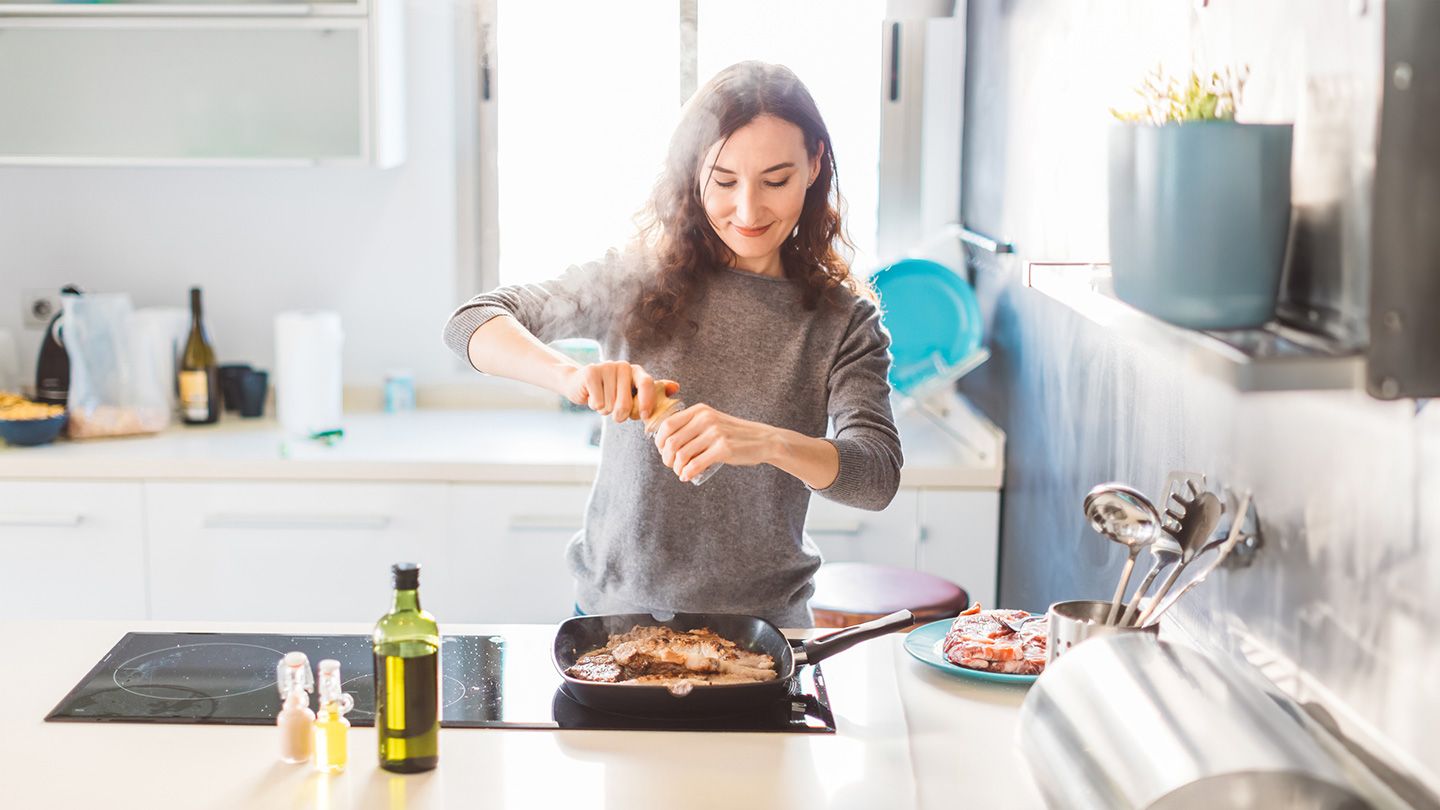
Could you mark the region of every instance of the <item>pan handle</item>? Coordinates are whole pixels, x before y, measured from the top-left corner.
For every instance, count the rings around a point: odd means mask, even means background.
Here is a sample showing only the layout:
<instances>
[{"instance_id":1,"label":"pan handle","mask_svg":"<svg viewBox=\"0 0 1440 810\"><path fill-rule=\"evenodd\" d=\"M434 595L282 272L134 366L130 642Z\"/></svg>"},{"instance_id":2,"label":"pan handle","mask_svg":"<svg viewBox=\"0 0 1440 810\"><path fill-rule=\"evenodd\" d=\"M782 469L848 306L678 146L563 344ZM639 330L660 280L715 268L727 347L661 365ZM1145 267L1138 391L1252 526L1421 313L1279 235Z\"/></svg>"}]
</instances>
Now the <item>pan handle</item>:
<instances>
[{"instance_id":1,"label":"pan handle","mask_svg":"<svg viewBox=\"0 0 1440 810\"><path fill-rule=\"evenodd\" d=\"M805 642L802 647L795 652L795 666L818 663L824 659L843 651L861 642L910 627L914 624L914 617L910 610L901 610L884 617L837 631Z\"/></svg>"}]
</instances>

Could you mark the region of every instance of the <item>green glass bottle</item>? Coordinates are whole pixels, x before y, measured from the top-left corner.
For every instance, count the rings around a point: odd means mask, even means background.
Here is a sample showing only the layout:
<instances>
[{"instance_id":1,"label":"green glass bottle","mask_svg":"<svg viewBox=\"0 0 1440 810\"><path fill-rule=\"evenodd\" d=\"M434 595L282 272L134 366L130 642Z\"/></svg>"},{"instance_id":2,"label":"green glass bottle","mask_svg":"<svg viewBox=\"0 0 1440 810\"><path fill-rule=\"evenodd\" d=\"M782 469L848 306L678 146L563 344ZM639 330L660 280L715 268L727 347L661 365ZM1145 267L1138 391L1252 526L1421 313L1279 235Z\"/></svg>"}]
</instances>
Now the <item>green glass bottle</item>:
<instances>
[{"instance_id":1,"label":"green glass bottle","mask_svg":"<svg viewBox=\"0 0 1440 810\"><path fill-rule=\"evenodd\" d=\"M398 563L392 567L394 589L392 609L376 623L373 638L376 730L378 735L380 768L405 773L431 770L438 764L438 745L440 721L440 636L435 618L420 607L418 591L419 565L412 563Z\"/></svg>"},{"instance_id":2,"label":"green glass bottle","mask_svg":"<svg viewBox=\"0 0 1440 810\"><path fill-rule=\"evenodd\" d=\"M221 405L216 356L203 322L200 288L194 287L190 288L191 328L180 361L178 376L178 388L181 406L182 421L186 424L212 424L218 421Z\"/></svg>"}]
</instances>

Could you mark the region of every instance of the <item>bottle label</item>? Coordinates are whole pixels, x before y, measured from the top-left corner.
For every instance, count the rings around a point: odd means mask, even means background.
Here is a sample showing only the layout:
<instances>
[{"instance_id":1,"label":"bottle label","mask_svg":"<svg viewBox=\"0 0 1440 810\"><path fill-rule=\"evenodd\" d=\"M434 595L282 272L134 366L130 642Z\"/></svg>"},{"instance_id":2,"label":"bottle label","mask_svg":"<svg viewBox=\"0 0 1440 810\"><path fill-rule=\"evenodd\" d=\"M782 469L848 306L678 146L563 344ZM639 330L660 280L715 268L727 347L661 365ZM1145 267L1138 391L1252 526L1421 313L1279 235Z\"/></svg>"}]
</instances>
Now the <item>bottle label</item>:
<instances>
[{"instance_id":1,"label":"bottle label","mask_svg":"<svg viewBox=\"0 0 1440 810\"><path fill-rule=\"evenodd\" d=\"M207 372L203 370L187 370L179 372L179 393L182 412L186 418L194 420L204 420L210 418L209 397L209 381Z\"/></svg>"}]
</instances>

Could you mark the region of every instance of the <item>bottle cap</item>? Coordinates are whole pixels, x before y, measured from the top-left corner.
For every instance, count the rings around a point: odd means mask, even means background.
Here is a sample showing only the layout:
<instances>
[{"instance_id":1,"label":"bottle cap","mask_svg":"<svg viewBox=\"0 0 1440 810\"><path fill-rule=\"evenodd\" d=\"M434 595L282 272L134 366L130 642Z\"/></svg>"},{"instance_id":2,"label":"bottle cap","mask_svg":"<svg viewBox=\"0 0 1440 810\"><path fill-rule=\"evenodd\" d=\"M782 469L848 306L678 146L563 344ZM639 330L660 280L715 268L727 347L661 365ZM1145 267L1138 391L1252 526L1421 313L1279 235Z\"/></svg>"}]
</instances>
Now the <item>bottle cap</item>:
<instances>
[{"instance_id":1,"label":"bottle cap","mask_svg":"<svg viewBox=\"0 0 1440 810\"><path fill-rule=\"evenodd\" d=\"M276 666L277 686L282 699L287 699L293 693L308 693L314 691L314 676L309 667L309 660L305 653L298 651L293 651L284 655Z\"/></svg>"},{"instance_id":2,"label":"bottle cap","mask_svg":"<svg viewBox=\"0 0 1440 810\"><path fill-rule=\"evenodd\" d=\"M392 566L393 581L395 590L413 590L418 588L420 565L415 563L404 562L406 563L397 563Z\"/></svg>"}]
</instances>

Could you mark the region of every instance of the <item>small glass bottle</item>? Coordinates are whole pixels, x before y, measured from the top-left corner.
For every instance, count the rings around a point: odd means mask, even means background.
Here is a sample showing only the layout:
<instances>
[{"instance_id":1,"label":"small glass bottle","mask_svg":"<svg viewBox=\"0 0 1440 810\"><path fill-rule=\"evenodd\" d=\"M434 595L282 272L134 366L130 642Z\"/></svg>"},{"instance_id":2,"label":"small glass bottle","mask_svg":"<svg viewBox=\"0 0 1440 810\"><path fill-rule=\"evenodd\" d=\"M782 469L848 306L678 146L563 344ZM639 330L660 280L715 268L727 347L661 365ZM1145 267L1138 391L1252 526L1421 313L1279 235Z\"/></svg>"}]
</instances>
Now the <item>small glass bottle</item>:
<instances>
[{"instance_id":1,"label":"small glass bottle","mask_svg":"<svg viewBox=\"0 0 1440 810\"><path fill-rule=\"evenodd\" d=\"M312 754L312 729L316 716L309 706L309 697L314 688L314 679L307 656L302 652L295 651L286 654L277 665L277 684L283 705L277 716L276 721L281 735L280 746L282 761L293 764L308 762Z\"/></svg>"},{"instance_id":2,"label":"small glass bottle","mask_svg":"<svg viewBox=\"0 0 1440 810\"><path fill-rule=\"evenodd\" d=\"M657 381L656 386L656 397L650 417L644 420L644 434L652 439L664 421L687 407L687 403L678 398L670 397L665 391L666 381ZM697 487L710 479L725 464L716 462L689 481ZM638 418L638 401L632 408L632 415Z\"/></svg>"},{"instance_id":3,"label":"small glass bottle","mask_svg":"<svg viewBox=\"0 0 1440 810\"><path fill-rule=\"evenodd\" d=\"M353 708L354 702L353 696L341 690L342 683L339 661L332 659L326 659L319 662L318 694L319 698L319 708L314 723L314 745L316 769L323 772L338 773L344 770L348 762L348 734L351 724L344 716Z\"/></svg>"}]
</instances>

